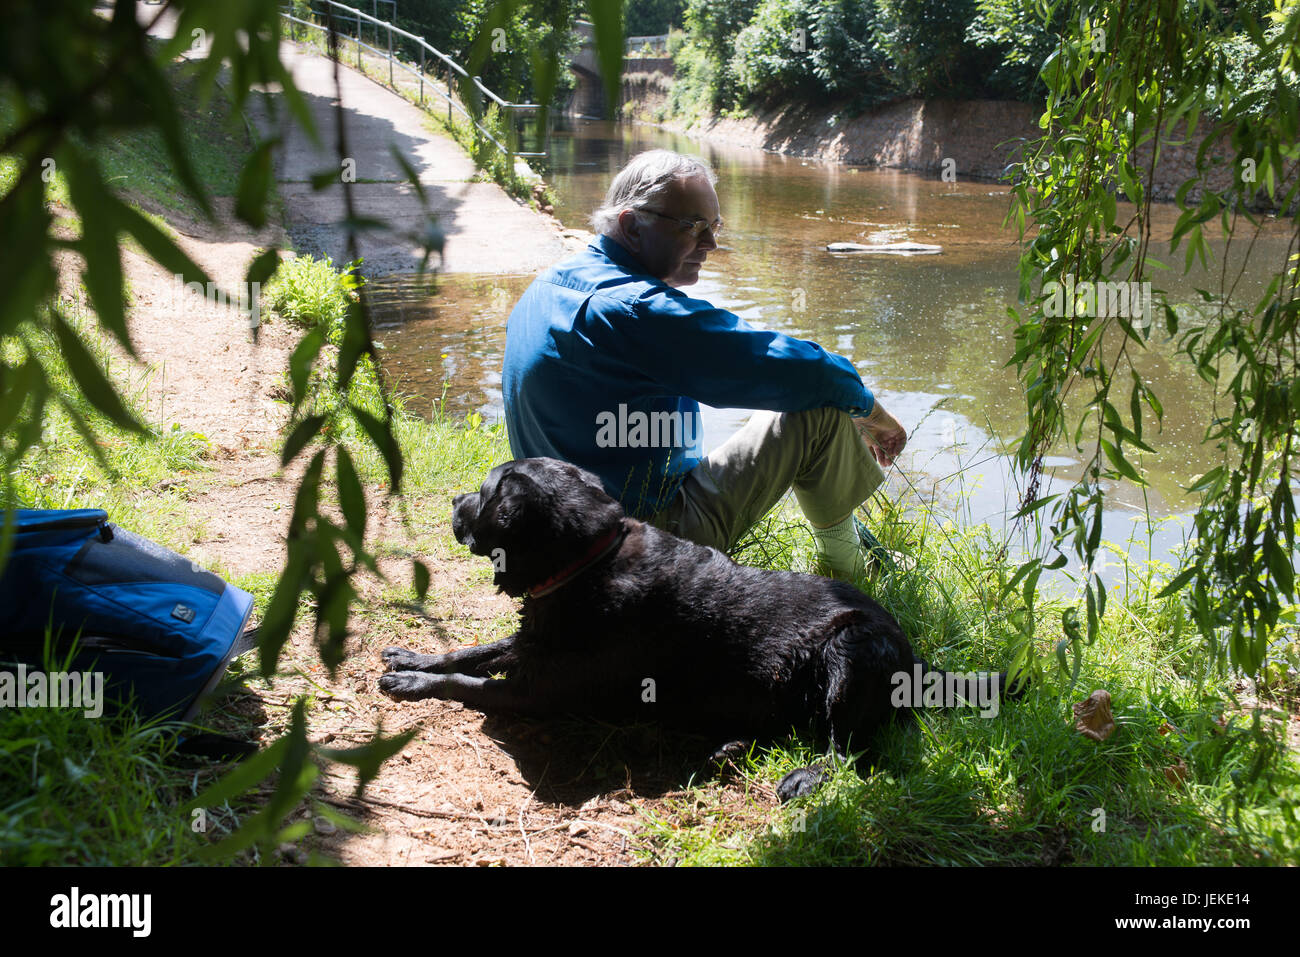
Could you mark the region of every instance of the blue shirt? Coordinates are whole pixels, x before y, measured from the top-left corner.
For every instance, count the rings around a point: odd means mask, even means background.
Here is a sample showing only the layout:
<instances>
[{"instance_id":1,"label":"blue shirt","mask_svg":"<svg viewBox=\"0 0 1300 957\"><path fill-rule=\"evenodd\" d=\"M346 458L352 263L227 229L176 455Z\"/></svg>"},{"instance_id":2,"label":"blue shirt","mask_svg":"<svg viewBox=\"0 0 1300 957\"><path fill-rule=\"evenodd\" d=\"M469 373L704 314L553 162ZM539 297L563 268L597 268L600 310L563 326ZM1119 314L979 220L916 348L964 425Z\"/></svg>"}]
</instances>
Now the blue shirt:
<instances>
[{"instance_id":1,"label":"blue shirt","mask_svg":"<svg viewBox=\"0 0 1300 957\"><path fill-rule=\"evenodd\" d=\"M686 473L702 459L699 402L716 407L796 411L832 406L856 415L868 415L875 400L850 361L811 342L755 328L734 314L688 295L645 273L633 255L609 237L599 236L586 250L542 273L528 288L508 319L502 386L508 436L514 457L548 456L566 460L595 473L631 516L647 518L671 503Z\"/></svg>"}]
</instances>

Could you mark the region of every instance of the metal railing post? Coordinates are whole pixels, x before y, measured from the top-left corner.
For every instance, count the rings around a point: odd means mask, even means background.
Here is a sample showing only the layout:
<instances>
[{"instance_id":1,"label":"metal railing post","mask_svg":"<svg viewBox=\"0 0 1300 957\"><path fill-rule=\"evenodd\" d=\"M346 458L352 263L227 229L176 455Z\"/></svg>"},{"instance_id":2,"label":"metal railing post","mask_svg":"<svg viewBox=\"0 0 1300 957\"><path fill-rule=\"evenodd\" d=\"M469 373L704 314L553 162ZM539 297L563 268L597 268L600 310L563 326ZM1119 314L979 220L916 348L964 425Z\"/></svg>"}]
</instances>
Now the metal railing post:
<instances>
[{"instance_id":1,"label":"metal railing post","mask_svg":"<svg viewBox=\"0 0 1300 957\"><path fill-rule=\"evenodd\" d=\"M424 100L424 85L425 63L425 49L422 45L420 48L420 68L419 91L420 105L423 106Z\"/></svg>"},{"instance_id":2,"label":"metal railing post","mask_svg":"<svg viewBox=\"0 0 1300 957\"><path fill-rule=\"evenodd\" d=\"M392 32L392 27L390 23L388 31L388 56L390 80L390 87L395 87L393 69L393 55Z\"/></svg>"}]
</instances>

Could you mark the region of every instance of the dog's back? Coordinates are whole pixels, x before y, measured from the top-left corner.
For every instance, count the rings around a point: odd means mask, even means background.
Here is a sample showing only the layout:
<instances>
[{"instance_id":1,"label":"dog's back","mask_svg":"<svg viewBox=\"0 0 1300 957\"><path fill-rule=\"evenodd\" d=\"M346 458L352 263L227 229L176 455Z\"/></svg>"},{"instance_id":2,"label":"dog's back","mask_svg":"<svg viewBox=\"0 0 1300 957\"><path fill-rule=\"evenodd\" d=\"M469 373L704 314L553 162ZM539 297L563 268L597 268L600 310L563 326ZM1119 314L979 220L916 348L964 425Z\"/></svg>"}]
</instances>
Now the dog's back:
<instances>
[{"instance_id":1,"label":"dog's back","mask_svg":"<svg viewBox=\"0 0 1300 957\"><path fill-rule=\"evenodd\" d=\"M724 733L773 734L813 722L826 733L887 719L890 675L912 666L912 649L893 618L874 601L850 585L822 577L741 567L716 550L684 541L645 524L628 520L628 535L614 560L581 576L551 595L525 601L522 627L513 651L518 675L534 697L546 699L556 709L617 719L640 719ZM884 709L862 707L866 701L883 703Z\"/></svg>"}]
</instances>

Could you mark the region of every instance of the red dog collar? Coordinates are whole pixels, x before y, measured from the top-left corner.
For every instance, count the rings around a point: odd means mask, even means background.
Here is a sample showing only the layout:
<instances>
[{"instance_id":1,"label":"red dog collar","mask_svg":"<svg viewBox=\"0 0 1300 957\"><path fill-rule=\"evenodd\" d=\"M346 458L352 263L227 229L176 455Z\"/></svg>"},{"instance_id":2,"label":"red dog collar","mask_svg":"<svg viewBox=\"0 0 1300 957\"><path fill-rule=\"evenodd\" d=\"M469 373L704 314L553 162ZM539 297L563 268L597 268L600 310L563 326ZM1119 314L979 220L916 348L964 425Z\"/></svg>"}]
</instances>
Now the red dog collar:
<instances>
[{"instance_id":1,"label":"red dog collar","mask_svg":"<svg viewBox=\"0 0 1300 957\"><path fill-rule=\"evenodd\" d=\"M526 595L531 598L538 598L556 590L608 555L618 550L628 533L624 523L620 521L619 526L595 542L583 556L556 574L527 590Z\"/></svg>"}]
</instances>

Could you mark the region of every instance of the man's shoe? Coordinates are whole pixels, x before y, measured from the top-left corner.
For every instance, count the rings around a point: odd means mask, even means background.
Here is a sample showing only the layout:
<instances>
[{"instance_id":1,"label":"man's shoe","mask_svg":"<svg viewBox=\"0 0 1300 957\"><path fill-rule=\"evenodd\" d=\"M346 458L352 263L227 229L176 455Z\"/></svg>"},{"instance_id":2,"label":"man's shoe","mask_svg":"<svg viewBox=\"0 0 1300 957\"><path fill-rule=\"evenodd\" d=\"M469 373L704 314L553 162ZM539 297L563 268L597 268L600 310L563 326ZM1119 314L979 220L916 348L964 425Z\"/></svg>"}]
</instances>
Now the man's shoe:
<instances>
[{"instance_id":1,"label":"man's shoe","mask_svg":"<svg viewBox=\"0 0 1300 957\"><path fill-rule=\"evenodd\" d=\"M873 576L883 569L892 573L911 572L917 567L917 558L905 552L892 551L883 545L856 515L854 515L854 526L866 557L868 574Z\"/></svg>"}]
</instances>

